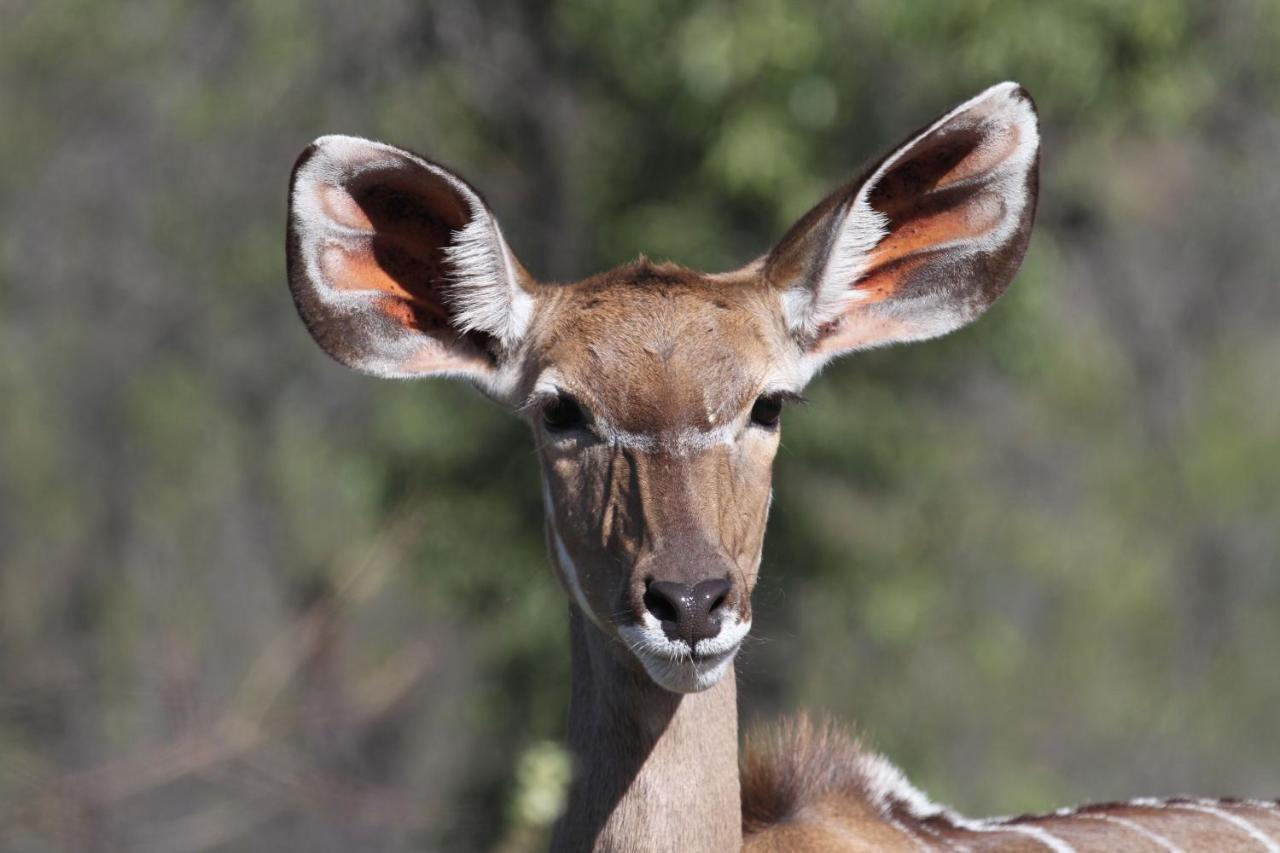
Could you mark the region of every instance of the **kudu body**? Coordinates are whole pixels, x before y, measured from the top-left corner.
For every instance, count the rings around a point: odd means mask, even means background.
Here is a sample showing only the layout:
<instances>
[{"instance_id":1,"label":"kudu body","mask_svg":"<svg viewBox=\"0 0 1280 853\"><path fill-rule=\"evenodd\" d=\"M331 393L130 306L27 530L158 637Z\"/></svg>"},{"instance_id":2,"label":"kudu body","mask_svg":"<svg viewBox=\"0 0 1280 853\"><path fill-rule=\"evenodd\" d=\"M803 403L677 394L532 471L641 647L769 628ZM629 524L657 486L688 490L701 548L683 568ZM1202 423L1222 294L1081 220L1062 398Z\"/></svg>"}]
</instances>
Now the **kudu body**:
<instances>
[{"instance_id":1,"label":"kudu body","mask_svg":"<svg viewBox=\"0 0 1280 853\"><path fill-rule=\"evenodd\" d=\"M322 137L298 159L291 188L288 252L290 282L299 312L316 340L335 360L389 378L443 375L465 379L530 422L544 477L547 537L553 564L569 599L573 677L568 737L577 768L552 849L638 851L989 849L1114 850L1273 849L1280 825L1273 803L1215 801L1136 801L998 821L971 821L931 803L886 762L830 730L792 721L739 757L734 657L751 624L751 596L759 565L781 409L830 358L853 350L944 335L980 315L1009 285L1029 241L1036 200L1039 135L1033 102L1016 84L1000 84L946 113L813 209L765 256L735 272L713 275L643 260L570 285L539 283L518 263L481 196L451 172L407 151L352 137Z\"/></svg>"}]
</instances>

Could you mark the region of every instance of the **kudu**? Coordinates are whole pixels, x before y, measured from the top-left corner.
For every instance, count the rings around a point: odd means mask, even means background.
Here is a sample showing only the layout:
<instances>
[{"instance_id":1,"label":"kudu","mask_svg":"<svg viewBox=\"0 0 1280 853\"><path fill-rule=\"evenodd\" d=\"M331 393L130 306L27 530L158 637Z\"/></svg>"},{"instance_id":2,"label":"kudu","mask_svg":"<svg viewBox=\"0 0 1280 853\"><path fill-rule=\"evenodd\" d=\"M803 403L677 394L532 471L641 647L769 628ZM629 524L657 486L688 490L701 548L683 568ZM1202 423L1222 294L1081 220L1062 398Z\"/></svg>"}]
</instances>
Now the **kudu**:
<instances>
[{"instance_id":1,"label":"kudu","mask_svg":"<svg viewBox=\"0 0 1280 853\"><path fill-rule=\"evenodd\" d=\"M1027 248L1036 205L1039 134L1034 103L1020 86L994 86L929 124L803 216L768 254L733 272L712 275L645 259L569 285L537 282L517 260L477 191L443 167L399 148L346 136L321 137L300 156L292 177L288 231L289 280L299 313L322 348L342 364L383 377L451 376L465 380L530 422L543 472L549 553L568 598L573 671L568 740L577 768L553 850L707 851L956 849L1069 850L1279 849L1280 817L1274 802L1215 800L1130 801L999 820L969 820L924 798L891 764L830 729L794 720L739 753L734 658L752 623L751 595L759 566L781 410L830 358L850 351L943 335L976 318L1006 290Z\"/></svg>"}]
</instances>

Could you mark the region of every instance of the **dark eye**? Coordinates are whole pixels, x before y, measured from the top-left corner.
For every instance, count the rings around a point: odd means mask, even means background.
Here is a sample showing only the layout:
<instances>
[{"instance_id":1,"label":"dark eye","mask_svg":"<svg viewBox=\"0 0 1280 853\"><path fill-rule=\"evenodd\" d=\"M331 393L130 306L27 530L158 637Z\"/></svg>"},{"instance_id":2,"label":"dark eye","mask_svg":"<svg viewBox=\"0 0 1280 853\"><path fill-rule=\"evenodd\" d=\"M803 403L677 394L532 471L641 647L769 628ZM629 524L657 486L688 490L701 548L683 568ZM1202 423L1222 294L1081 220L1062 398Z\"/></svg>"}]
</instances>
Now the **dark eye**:
<instances>
[{"instance_id":1,"label":"dark eye","mask_svg":"<svg viewBox=\"0 0 1280 853\"><path fill-rule=\"evenodd\" d=\"M783 401L781 397L776 395L766 395L758 398L753 405L750 415L752 423L763 427L772 429L778 426L783 406Z\"/></svg>"},{"instance_id":2,"label":"dark eye","mask_svg":"<svg viewBox=\"0 0 1280 853\"><path fill-rule=\"evenodd\" d=\"M550 432L562 432L583 427L586 421L585 415L580 405L571 397L562 394L545 404L542 410L543 423Z\"/></svg>"}]
</instances>

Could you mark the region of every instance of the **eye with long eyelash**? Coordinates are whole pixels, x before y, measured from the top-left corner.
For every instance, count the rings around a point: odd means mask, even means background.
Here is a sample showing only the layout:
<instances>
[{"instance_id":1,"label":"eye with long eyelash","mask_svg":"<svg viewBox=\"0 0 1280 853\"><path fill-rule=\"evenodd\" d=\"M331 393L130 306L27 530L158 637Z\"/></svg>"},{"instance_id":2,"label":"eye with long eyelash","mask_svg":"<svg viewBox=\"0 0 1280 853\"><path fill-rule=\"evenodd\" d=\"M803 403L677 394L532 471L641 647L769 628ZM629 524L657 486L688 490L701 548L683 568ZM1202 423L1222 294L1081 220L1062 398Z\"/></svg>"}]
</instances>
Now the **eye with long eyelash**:
<instances>
[{"instance_id":1,"label":"eye with long eyelash","mask_svg":"<svg viewBox=\"0 0 1280 853\"><path fill-rule=\"evenodd\" d=\"M760 396L753 404L750 415L751 423L767 428L776 428L779 423L783 405L783 401L775 396Z\"/></svg>"},{"instance_id":2,"label":"eye with long eyelash","mask_svg":"<svg viewBox=\"0 0 1280 853\"><path fill-rule=\"evenodd\" d=\"M541 411L543 425L549 432L563 432L584 427L586 423L586 416L580 404L571 397L565 394L558 394L543 404Z\"/></svg>"},{"instance_id":3,"label":"eye with long eyelash","mask_svg":"<svg viewBox=\"0 0 1280 853\"><path fill-rule=\"evenodd\" d=\"M803 402L803 398L791 392L764 393L755 400L750 413L750 419L752 424L768 429L775 429L779 426L782 410L787 402Z\"/></svg>"}]
</instances>

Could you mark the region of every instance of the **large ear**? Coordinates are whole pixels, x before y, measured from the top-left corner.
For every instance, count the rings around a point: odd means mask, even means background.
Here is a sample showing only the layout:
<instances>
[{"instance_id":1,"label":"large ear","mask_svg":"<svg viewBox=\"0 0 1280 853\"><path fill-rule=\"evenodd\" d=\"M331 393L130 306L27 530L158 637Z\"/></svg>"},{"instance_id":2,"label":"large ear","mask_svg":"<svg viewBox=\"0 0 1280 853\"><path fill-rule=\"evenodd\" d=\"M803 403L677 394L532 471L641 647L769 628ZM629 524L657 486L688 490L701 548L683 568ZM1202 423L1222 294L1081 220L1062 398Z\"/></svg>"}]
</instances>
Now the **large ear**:
<instances>
[{"instance_id":1,"label":"large ear","mask_svg":"<svg viewBox=\"0 0 1280 853\"><path fill-rule=\"evenodd\" d=\"M534 282L512 255L497 224L478 194L461 179L423 158L388 145L346 136L326 136L315 141L298 159L291 182L287 244L289 283L300 315L317 342L334 359L358 370L386 377L453 375L469 379L496 397L507 397L513 378L507 362L527 330L535 306Z\"/></svg>"},{"instance_id":2,"label":"large ear","mask_svg":"<svg viewBox=\"0 0 1280 853\"><path fill-rule=\"evenodd\" d=\"M1020 264L1030 236L1036 202L1039 137L1035 107L1026 91L1014 83L1001 83L953 109L888 154L859 179L831 195L799 221L765 260L765 276L780 291L787 323L817 365L834 355L859 349L938 336L958 328L981 314L1007 287Z\"/></svg>"}]
</instances>

